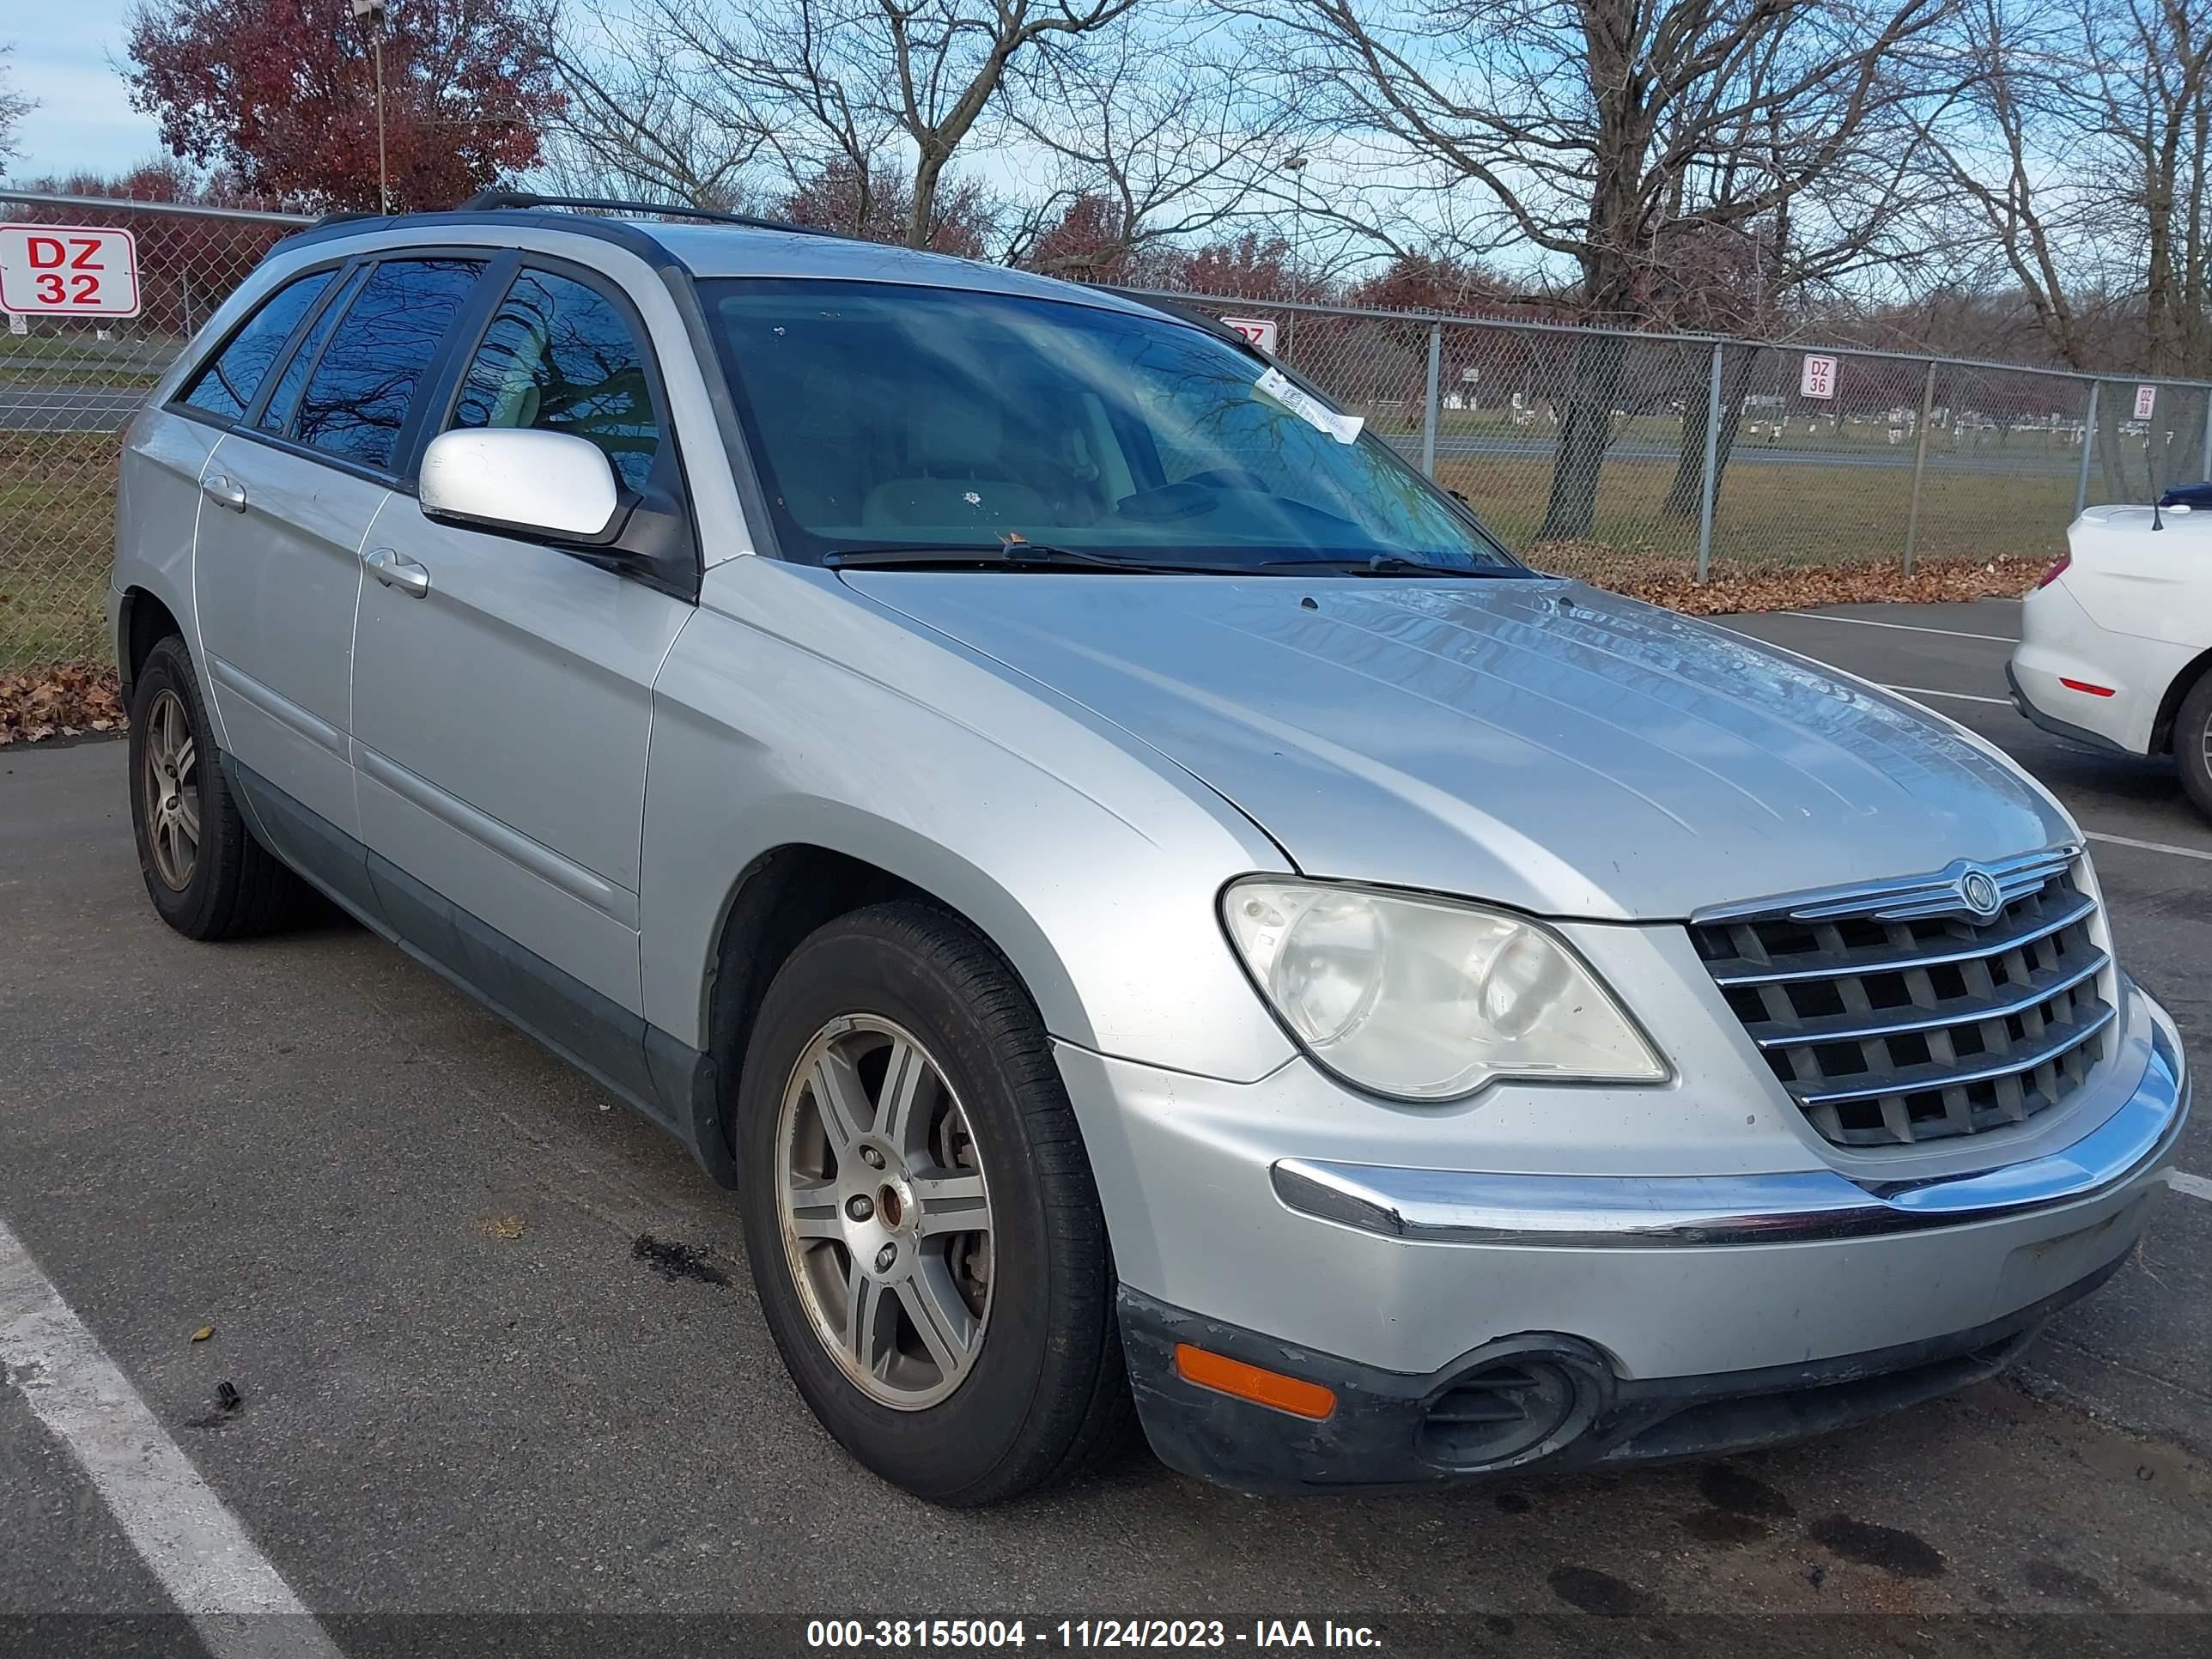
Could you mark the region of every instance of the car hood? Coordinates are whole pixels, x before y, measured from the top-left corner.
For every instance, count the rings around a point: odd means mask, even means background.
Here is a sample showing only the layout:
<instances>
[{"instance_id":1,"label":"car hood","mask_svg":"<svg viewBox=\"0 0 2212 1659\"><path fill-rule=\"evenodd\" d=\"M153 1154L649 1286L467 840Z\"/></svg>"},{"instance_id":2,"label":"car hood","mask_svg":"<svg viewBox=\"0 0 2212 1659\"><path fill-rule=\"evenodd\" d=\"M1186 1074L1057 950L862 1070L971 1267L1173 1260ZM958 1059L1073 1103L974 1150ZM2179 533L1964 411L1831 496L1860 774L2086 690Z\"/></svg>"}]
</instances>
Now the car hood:
<instances>
[{"instance_id":1,"label":"car hood","mask_svg":"<svg viewBox=\"0 0 2212 1659\"><path fill-rule=\"evenodd\" d=\"M1302 872L1478 896L1545 915L1618 919L1677 919L1708 905L1854 881L1932 872L1960 857L1993 859L2070 838L2072 828L2048 796L1996 750L1914 705L1754 640L1579 584L1553 580L1250 579L1045 573L847 571L853 589L1089 707L1203 781L1265 829Z\"/></svg>"}]
</instances>

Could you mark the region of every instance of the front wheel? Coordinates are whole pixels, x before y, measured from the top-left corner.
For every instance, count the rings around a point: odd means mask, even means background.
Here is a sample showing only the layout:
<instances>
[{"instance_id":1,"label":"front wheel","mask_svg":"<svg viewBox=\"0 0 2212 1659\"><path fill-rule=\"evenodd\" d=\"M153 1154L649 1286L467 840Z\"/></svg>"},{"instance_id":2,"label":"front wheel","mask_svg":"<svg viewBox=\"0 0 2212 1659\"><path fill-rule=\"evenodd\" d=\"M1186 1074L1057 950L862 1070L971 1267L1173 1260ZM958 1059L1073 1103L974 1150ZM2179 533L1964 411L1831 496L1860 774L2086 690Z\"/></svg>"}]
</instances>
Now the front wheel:
<instances>
[{"instance_id":1,"label":"front wheel","mask_svg":"<svg viewBox=\"0 0 2212 1659\"><path fill-rule=\"evenodd\" d=\"M797 1387L827 1428L869 1469L918 1496L950 1505L981 1505L1074 1477L1124 1440L1133 1418L1114 1308L1115 1278L1089 1164L1037 1012L997 951L963 921L926 906L902 902L874 906L830 922L799 946L765 994L745 1059L738 1104L742 1193L749 1258L766 1318Z\"/></svg>"},{"instance_id":2,"label":"front wheel","mask_svg":"<svg viewBox=\"0 0 2212 1659\"><path fill-rule=\"evenodd\" d=\"M2172 740L2185 789L2199 811L2212 818L2212 670L2202 674L2183 702L2177 715Z\"/></svg>"}]
</instances>

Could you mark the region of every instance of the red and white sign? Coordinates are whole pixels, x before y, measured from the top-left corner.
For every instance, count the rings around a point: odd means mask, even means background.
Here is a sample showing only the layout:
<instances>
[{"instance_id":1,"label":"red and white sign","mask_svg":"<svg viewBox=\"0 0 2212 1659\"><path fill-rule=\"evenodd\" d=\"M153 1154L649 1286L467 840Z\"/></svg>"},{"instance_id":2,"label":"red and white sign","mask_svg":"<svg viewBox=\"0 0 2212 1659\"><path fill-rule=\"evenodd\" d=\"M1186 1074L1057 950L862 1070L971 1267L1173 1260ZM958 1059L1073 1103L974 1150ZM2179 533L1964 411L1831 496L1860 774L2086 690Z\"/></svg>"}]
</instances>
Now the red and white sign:
<instances>
[{"instance_id":1,"label":"red and white sign","mask_svg":"<svg viewBox=\"0 0 2212 1659\"><path fill-rule=\"evenodd\" d=\"M1834 356L1808 355L1802 358L1801 372L1801 396L1808 398L1832 399L1836 394L1838 361Z\"/></svg>"},{"instance_id":2,"label":"red and white sign","mask_svg":"<svg viewBox=\"0 0 2212 1659\"><path fill-rule=\"evenodd\" d=\"M114 318L136 316L141 309L136 242L129 230L49 225L0 224L0 309L11 313Z\"/></svg>"},{"instance_id":3,"label":"red and white sign","mask_svg":"<svg viewBox=\"0 0 2212 1659\"><path fill-rule=\"evenodd\" d=\"M1224 316L1220 319L1224 325L1242 335L1251 343L1263 352L1273 355L1277 349L1278 325L1273 319L1253 319Z\"/></svg>"},{"instance_id":4,"label":"red and white sign","mask_svg":"<svg viewBox=\"0 0 2212 1659\"><path fill-rule=\"evenodd\" d=\"M2154 415L2157 387L2150 385L2138 385L2135 390L2133 418L2139 420L2149 420Z\"/></svg>"}]
</instances>

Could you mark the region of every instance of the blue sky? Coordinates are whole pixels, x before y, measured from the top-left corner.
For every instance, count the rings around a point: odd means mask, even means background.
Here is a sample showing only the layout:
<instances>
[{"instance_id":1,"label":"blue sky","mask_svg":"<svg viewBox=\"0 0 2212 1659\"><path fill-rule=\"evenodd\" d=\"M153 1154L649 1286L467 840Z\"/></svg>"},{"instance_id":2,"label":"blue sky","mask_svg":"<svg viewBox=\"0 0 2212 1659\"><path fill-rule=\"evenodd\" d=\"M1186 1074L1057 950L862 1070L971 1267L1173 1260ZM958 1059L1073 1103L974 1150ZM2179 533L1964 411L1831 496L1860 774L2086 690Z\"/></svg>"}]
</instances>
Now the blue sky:
<instances>
[{"instance_id":1,"label":"blue sky","mask_svg":"<svg viewBox=\"0 0 2212 1659\"><path fill-rule=\"evenodd\" d=\"M84 169L106 173L118 173L161 153L153 121L130 110L125 84L110 63L122 58L131 0L74 0L34 8L9 2L0 5L0 41L15 43L8 61L15 88L41 101L22 121L18 135L18 155L6 166L10 175L20 179Z\"/></svg>"}]
</instances>

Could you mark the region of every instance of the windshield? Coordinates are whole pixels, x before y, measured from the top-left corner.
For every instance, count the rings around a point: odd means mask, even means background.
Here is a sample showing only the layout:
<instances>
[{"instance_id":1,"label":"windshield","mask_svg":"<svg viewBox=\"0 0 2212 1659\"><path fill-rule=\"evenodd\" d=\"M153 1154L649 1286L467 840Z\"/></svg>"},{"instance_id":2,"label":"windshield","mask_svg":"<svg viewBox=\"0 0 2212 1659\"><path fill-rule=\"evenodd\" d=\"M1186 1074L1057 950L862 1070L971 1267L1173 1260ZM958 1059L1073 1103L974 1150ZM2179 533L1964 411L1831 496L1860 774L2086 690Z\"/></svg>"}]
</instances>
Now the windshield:
<instances>
[{"instance_id":1,"label":"windshield","mask_svg":"<svg viewBox=\"0 0 2212 1659\"><path fill-rule=\"evenodd\" d=\"M1469 516L1379 441L1235 346L1175 319L1073 303L928 287L823 281L744 279L701 283L783 550L809 561L866 550L970 550L1028 544L1155 568L1295 568L1303 562L1410 562L1486 572L1522 572Z\"/></svg>"}]
</instances>

